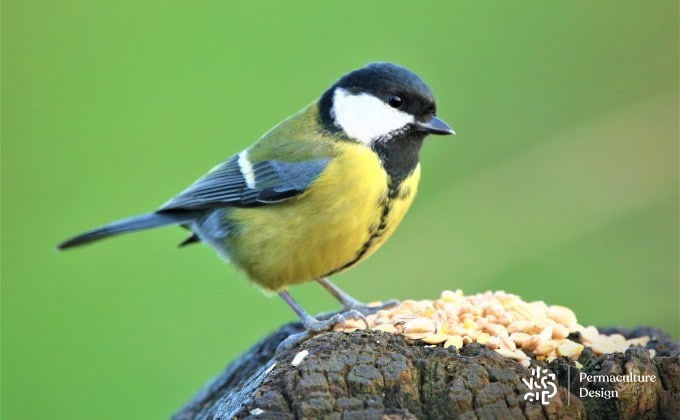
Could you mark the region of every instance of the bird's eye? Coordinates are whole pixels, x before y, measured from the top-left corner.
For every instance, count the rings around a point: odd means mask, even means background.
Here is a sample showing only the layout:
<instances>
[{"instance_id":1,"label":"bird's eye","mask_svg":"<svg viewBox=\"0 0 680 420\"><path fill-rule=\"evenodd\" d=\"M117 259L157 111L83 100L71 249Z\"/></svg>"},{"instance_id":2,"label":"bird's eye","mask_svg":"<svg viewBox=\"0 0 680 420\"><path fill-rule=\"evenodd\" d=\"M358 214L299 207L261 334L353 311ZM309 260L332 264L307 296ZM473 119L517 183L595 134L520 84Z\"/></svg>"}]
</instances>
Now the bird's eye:
<instances>
[{"instance_id":1,"label":"bird's eye","mask_svg":"<svg viewBox=\"0 0 680 420\"><path fill-rule=\"evenodd\" d=\"M403 103L403 99L400 95L394 94L390 94L388 98L388 105L394 108L399 108Z\"/></svg>"}]
</instances>

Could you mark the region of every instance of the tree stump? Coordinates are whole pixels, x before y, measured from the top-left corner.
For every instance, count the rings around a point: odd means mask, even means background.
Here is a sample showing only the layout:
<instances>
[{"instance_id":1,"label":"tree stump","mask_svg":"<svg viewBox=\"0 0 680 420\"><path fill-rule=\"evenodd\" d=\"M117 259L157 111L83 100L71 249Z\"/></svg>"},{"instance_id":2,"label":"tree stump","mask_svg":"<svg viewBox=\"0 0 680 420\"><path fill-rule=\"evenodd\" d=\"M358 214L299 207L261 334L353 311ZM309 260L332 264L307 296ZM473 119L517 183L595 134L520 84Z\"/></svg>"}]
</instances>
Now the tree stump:
<instances>
[{"instance_id":1,"label":"tree stump","mask_svg":"<svg viewBox=\"0 0 680 420\"><path fill-rule=\"evenodd\" d=\"M359 330L351 333L331 332L318 335L289 350L276 354L277 345L290 334L301 331L300 324L289 324L260 341L227 367L225 371L208 384L184 407L174 415L174 419L374 419L465 419L544 418L603 419L678 418L680 414L680 345L659 329L639 328L635 330L609 329L606 333L616 332L630 338L646 335L652 337L646 348L630 348L624 353L613 353L597 357L586 347L579 360L581 368L572 360L560 358L548 363L532 359L529 369L479 344L471 344L460 349L410 344L401 336L370 330ZM625 382L622 378L601 375L637 375L637 381ZM612 382L602 382L603 378L619 379ZM588 381L582 375L591 375Z\"/></svg>"}]
</instances>

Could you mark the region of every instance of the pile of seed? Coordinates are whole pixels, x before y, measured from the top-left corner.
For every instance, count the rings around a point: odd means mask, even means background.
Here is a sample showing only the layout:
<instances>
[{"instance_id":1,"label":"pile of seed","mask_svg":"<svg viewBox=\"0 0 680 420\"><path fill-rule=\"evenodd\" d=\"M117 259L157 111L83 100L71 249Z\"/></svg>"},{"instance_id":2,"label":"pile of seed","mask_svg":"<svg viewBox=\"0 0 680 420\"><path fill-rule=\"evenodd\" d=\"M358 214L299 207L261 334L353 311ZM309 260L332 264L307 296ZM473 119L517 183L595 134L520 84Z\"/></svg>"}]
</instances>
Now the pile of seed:
<instances>
[{"instance_id":1,"label":"pile of seed","mask_svg":"<svg viewBox=\"0 0 680 420\"><path fill-rule=\"evenodd\" d=\"M461 290L443 292L438 300L406 300L397 305L366 317L369 328L402 335L409 341L442 346L459 348L472 343L484 344L504 356L514 359L528 367L530 358L528 353L533 354L537 359L549 361L562 356L577 359L586 345L597 354L621 352L631 346L644 346L650 338L644 337L626 340L621 334L603 335L593 326L585 327L579 324L573 311L565 307L556 305L548 306L543 301L525 302L518 296L501 291L465 296ZM365 328L364 321L357 319L347 319L345 323L336 325L334 330L347 332Z\"/></svg>"}]
</instances>

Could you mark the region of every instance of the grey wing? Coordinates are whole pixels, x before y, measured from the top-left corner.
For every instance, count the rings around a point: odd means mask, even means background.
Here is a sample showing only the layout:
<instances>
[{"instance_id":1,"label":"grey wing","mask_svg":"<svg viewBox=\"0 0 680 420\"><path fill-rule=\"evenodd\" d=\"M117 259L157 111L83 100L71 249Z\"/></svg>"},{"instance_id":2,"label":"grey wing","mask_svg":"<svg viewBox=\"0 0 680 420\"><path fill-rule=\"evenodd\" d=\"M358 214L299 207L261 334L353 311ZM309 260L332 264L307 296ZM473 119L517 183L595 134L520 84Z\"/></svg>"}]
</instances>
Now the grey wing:
<instances>
[{"instance_id":1,"label":"grey wing","mask_svg":"<svg viewBox=\"0 0 680 420\"><path fill-rule=\"evenodd\" d=\"M304 192L323 171L330 159L320 159L301 162L289 162L278 160L251 162L248 158L246 150L216 167L181 193L163 205L159 210L160 212L181 209L199 210L225 206L248 207L264 205L283 201Z\"/></svg>"}]
</instances>

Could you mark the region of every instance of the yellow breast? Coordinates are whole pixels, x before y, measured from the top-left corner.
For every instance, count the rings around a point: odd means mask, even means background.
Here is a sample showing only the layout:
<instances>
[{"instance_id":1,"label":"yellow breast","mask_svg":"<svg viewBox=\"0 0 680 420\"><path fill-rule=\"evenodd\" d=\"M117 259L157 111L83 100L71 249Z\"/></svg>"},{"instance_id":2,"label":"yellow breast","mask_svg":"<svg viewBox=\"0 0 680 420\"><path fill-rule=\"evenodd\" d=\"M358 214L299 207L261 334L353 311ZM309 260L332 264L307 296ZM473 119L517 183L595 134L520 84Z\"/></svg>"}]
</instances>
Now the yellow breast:
<instances>
[{"instance_id":1,"label":"yellow breast","mask_svg":"<svg viewBox=\"0 0 680 420\"><path fill-rule=\"evenodd\" d=\"M252 281L267 289L275 291L281 290L292 284L310 281L344 270L368 257L379 248L392 233L404 216L415 196L420 175L419 165L397 190L390 193L388 176L375 153L367 147L347 142L338 142L336 146L338 152L320 177L301 195L283 203L253 208L235 208L231 215L239 226L232 249L231 259L238 266L246 271Z\"/></svg>"}]
</instances>

